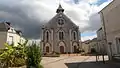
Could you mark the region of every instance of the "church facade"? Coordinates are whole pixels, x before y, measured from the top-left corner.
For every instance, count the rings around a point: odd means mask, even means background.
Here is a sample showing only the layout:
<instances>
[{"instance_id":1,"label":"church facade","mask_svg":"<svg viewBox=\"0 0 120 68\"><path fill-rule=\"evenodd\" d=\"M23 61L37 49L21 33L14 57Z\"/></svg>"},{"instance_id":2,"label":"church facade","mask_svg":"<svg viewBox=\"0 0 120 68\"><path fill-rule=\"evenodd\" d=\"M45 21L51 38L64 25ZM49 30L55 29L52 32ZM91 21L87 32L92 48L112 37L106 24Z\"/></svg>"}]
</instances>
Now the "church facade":
<instances>
[{"instance_id":1,"label":"church facade","mask_svg":"<svg viewBox=\"0 0 120 68\"><path fill-rule=\"evenodd\" d=\"M77 52L78 49L80 44L79 43L80 38L81 38L80 36L79 27L75 24L64 14L64 10L60 4L56 12L57 14L46 24L42 27L42 31L41 40L42 51L45 53L55 52L62 53L73 53Z\"/></svg>"}]
</instances>

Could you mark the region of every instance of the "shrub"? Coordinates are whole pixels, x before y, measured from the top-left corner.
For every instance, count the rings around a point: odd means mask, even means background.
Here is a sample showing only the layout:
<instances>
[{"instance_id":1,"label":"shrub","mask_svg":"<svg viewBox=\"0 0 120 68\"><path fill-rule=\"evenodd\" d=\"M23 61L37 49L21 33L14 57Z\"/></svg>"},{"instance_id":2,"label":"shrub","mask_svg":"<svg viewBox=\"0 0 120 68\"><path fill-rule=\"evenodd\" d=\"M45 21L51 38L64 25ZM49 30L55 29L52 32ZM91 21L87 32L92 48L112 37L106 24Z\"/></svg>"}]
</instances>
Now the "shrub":
<instances>
[{"instance_id":1,"label":"shrub","mask_svg":"<svg viewBox=\"0 0 120 68\"><path fill-rule=\"evenodd\" d=\"M21 58L15 58L14 63L16 64L13 66L17 67L25 65L26 63L25 59Z\"/></svg>"},{"instance_id":2,"label":"shrub","mask_svg":"<svg viewBox=\"0 0 120 68\"><path fill-rule=\"evenodd\" d=\"M5 43L5 45L6 49L1 49L0 51L3 53L0 53L0 63L1 61L0 66L2 66L2 68L6 67L4 68L10 67L21 66L25 65L25 55L26 57L25 52L25 45L27 44L27 40L24 44L20 44L19 42L19 44L16 48L14 45L15 44L8 45L10 44Z\"/></svg>"},{"instance_id":3,"label":"shrub","mask_svg":"<svg viewBox=\"0 0 120 68\"><path fill-rule=\"evenodd\" d=\"M1 49L0 52L0 65L1 67L0 68L17 67L22 66L26 64L27 64L27 67L30 68L32 67L37 68L42 68L41 64L40 66L41 58L41 50L39 46L35 44L33 44L30 46L26 46L27 42L26 40L26 42L22 44L18 43L19 45L18 44L16 48L14 45L15 44L9 45L7 43L5 44L6 48L7 49Z\"/></svg>"},{"instance_id":4,"label":"shrub","mask_svg":"<svg viewBox=\"0 0 120 68\"><path fill-rule=\"evenodd\" d=\"M41 59L41 50L39 46L35 44L31 44L33 45L27 47L27 68L32 68L30 67L37 68L42 68L41 63L40 65Z\"/></svg>"}]
</instances>

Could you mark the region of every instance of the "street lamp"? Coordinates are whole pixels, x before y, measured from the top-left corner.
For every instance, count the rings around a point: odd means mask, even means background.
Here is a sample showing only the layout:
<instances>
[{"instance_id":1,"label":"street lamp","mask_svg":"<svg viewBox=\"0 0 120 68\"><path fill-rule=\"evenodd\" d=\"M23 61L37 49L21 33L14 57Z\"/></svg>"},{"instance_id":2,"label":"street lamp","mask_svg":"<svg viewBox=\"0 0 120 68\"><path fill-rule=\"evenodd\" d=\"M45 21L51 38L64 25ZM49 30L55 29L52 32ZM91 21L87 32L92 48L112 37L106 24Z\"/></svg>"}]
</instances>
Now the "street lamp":
<instances>
[{"instance_id":1,"label":"street lamp","mask_svg":"<svg viewBox=\"0 0 120 68\"><path fill-rule=\"evenodd\" d=\"M104 54L105 54L105 50L104 43L102 45L103 49L102 53L103 63L105 63Z\"/></svg>"},{"instance_id":2,"label":"street lamp","mask_svg":"<svg viewBox=\"0 0 120 68\"><path fill-rule=\"evenodd\" d=\"M112 46L111 48L112 42L107 43L109 44L110 48L111 57L110 58L111 60L112 54Z\"/></svg>"}]
</instances>

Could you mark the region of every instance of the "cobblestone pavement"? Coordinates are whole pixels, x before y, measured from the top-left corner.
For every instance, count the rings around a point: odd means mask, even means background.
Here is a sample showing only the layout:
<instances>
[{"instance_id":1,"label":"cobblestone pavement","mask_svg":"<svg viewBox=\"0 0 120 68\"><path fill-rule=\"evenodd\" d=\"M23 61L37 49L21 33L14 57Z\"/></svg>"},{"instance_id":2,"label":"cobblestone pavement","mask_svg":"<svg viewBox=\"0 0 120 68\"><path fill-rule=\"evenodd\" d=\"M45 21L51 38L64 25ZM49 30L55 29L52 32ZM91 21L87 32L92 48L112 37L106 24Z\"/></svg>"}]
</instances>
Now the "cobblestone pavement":
<instances>
[{"instance_id":1,"label":"cobblestone pavement","mask_svg":"<svg viewBox=\"0 0 120 68\"><path fill-rule=\"evenodd\" d=\"M99 62L96 62L96 57L94 56L69 56L65 55L67 56L55 57L43 57L42 64L44 67L45 68L120 68L120 64L112 63L106 61L108 60L107 56L105 56L106 64L103 64L102 61L102 57L99 58Z\"/></svg>"}]
</instances>

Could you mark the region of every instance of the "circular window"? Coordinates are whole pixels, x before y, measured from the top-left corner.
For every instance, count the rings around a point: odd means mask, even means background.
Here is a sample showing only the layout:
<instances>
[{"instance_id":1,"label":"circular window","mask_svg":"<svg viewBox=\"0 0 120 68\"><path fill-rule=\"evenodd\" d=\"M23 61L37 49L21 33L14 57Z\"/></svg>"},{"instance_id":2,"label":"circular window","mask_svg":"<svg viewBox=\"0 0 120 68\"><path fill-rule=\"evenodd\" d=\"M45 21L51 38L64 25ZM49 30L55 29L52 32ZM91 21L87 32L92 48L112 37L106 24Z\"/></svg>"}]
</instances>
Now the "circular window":
<instances>
[{"instance_id":1,"label":"circular window","mask_svg":"<svg viewBox=\"0 0 120 68\"><path fill-rule=\"evenodd\" d=\"M64 19L60 18L58 20L58 24L61 25L65 24L64 23Z\"/></svg>"}]
</instances>

